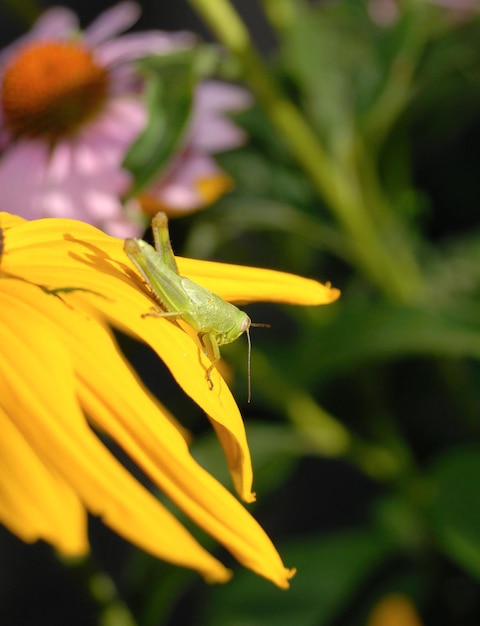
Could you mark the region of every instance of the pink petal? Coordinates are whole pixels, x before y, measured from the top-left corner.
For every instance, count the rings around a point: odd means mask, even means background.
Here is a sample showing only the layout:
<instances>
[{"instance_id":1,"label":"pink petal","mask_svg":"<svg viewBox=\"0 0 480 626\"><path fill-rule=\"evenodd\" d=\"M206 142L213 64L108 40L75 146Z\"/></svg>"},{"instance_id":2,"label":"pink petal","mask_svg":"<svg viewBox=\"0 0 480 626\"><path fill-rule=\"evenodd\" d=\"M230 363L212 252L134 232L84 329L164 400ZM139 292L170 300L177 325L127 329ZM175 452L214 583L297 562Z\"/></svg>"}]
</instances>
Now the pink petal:
<instances>
[{"instance_id":1,"label":"pink petal","mask_svg":"<svg viewBox=\"0 0 480 626\"><path fill-rule=\"evenodd\" d=\"M252 96L248 91L241 87L220 81L208 80L199 84L196 91L196 104L201 115L229 111L233 112L242 110L251 106L253 100Z\"/></svg>"},{"instance_id":2,"label":"pink petal","mask_svg":"<svg viewBox=\"0 0 480 626\"><path fill-rule=\"evenodd\" d=\"M51 154L48 165L46 184L42 201L44 212L47 216L54 217L62 217L84 219L75 208L75 202L71 192L74 188L74 183L71 179L72 163L72 151L70 143L66 142L62 142L57 145ZM64 192L67 185L68 191Z\"/></svg>"},{"instance_id":3,"label":"pink petal","mask_svg":"<svg viewBox=\"0 0 480 626\"><path fill-rule=\"evenodd\" d=\"M65 7L58 6L45 11L37 20L28 34L30 38L49 38L62 39L69 36L74 32L79 29L79 24L77 15L72 11Z\"/></svg>"},{"instance_id":4,"label":"pink petal","mask_svg":"<svg viewBox=\"0 0 480 626\"><path fill-rule=\"evenodd\" d=\"M123 98L110 101L104 112L95 123L86 128L82 136L87 141L100 143L109 151L103 155L112 166L119 167L122 163L127 150L143 129L147 122L147 113L143 104L137 98Z\"/></svg>"},{"instance_id":5,"label":"pink petal","mask_svg":"<svg viewBox=\"0 0 480 626\"><path fill-rule=\"evenodd\" d=\"M227 118L226 113L244 109L251 105L252 99L250 93L239 87L218 81L205 81L196 87L195 98L193 129L190 144L195 149L209 153L219 152L231 149L243 144L246 139L245 132Z\"/></svg>"},{"instance_id":6,"label":"pink petal","mask_svg":"<svg viewBox=\"0 0 480 626\"><path fill-rule=\"evenodd\" d=\"M105 224L118 221L122 214L123 208L118 196L114 195L110 189L103 189L98 186L90 186L84 195L84 205L87 218L84 220L101 226L104 230Z\"/></svg>"},{"instance_id":7,"label":"pink petal","mask_svg":"<svg viewBox=\"0 0 480 626\"><path fill-rule=\"evenodd\" d=\"M48 147L40 142L20 141L7 150L0 161L0 176L1 204L2 210L22 216L28 219L35 219L43 217L41 200L43 195L48 157Z\"/></svg>"},{"instance_id":8,"label":"pink petal","mask_svg":"<svg viewBox=\"0 0 480 626\"><path fill-rule=\"evenodd\" d=\"M96 58L101 65L108 66L115 63L123 62L155 54L164 54L176 50L191 47L195 41L195 37L191 33L180 31L172 34L159 31L144 31L141 33L132 33L118 37L103 44L95 49L95 54Z\"/></svg>"},{"instance_id":9,"label":"pink petal","mask_svg":"<svg viewBox=\"0 0 480 626\"><path fill-rule=\"evenodd\" d=\"M84 31L84 39L89 47L94 47L116 35L127 30L137 22L140 16L141 10L140 6L136 2L125 1L112 7L101 13L99 17Z\"/></svg>"},{"instance_id":10,"label":"pink petal","mask_svg":"<svg viewBox=\"0 0 480 626\"><path fill-rule=\"evenodd\" d=\"M120 221L112 220L105 224L103 231L108 234L119 239L133 238L141 238L146 229L145 223L140 226L138 226L126 220Z\"/></svg>"},{"instance_id":11,"label":"pink petal","mask_svg":"<svg viewBox=\"0 0 480 626\"><path fill-rule=\"evenodd\" d=\"M44 12L38 19L33 26L31 30L15 40L13 43L2 49L0 53L0 64L2 65L7 63L12 54L33 40L51 39L60 40L67 38L78 28L78 19L75 13L64 7L55 7Z\"/></svg>"},{"instance_id":12,"label":"pink petal","mask_svg":"<svg viewBox=\"0 0 480 626\"><path fill-rule=\"evenodd\" d=\"M245 143L247 137L244 131L227 119L219 117L208 117L206 116L202 119L196 114L189 144L195 150L208 153L215 153L233 149Z\"/></svg>"},{"instance_id":13,"label":"pink petal","mask_svg":"<svg viewBox=\"0 0 480 626\"><path fill-rule=\"evenodd\" d=\"M201 195L198 189L198 184L202 179L209 178L220 172L219 168L212 159L204 155L193 154L189 154L177 162L176 167L172 169L166 177L160 179L149 188L146 193L172 209L185 210L191 210L204 204L204 199Z\"/></svg>"},{"instance_id":14,"label":"pink petal","mask_svg":"<svg viewBox=\"0 0 480 626\"><path fill-rule=\"evenodd\" d=\"M45 194L45 211L54 216L71 217L99 225L105 220L118 217L122 210L119 198L126 190L130 182L129 173L111 165L112 158L105 158L105 153L108 153L109 146L93 145L82 138L74 143L62 142L56 146L51 156L48 171L48 178ZM117 153L117 159L120 160L121 155Z\"/></svg>"},{"instance_id":15,"label":"pink petal","mask_svg":"<svg viewBox=\"0 0 480 626\"><path fill-rule=\"evenodd\" d=\"M141 95L143 88L143 80L139 74L137 68L131 63L126 63L122 64L109 66L109 73L110 79L109 92L110 98L114 99L119 96L131 96L135 94Z\"/></svg>"},{"instance_id":16,"label":"pink petal","mask_svg":"<svg viewBox=\"0 0 480 626\"><path fill-rule=\"evenodd\" d=\"M71 217L99 226L111 234L122 231L137 235L140 229L138 223L128 229L128 222L120 199L131 183L131 175L121 167L127 149L143 127L146 121L146 113L142 104L137 100L132 98L111 102L102 115L73 141L64 141L57 144L52 152L48 166L48 173L44 193L44 213L53 216Z\"/></svg>"}]
</instances>

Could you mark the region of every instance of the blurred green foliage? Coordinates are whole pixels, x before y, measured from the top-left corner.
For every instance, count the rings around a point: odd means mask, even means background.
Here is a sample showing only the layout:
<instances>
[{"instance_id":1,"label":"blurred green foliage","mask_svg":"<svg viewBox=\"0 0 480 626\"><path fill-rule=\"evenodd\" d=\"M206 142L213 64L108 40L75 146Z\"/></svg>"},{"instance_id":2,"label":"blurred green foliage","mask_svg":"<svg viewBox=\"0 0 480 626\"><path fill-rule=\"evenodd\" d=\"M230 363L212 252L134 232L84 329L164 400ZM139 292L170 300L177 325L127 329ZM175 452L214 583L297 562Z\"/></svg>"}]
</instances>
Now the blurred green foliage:
<instances>
[{"instance_id":1,"label":"blurred green foliage","mask_svg":"<svg viewBox=\"0 0 480 626\"><path fill-rule=\"evenodd\" d=\"M235 190L208 210L171 225L173 240L185 242L181 254L280 269L330 281L344 292L339 302L324 308L306 309L253 306L248 310L255 320L270 322L273 329L253 333L253 405L243 407L254 462L258 502L254 512L274 538L287 565L299 567L289 592L281 592L242 570L226 588L206 588L182 579L164 616L167 622L230 626L295 624L303 626L366 624L373 605L388 592L399 592L412 600L424 624L470 626L480 621L480 367L480 229L477 215L480 123L479 13L449 9L431 2L340 2L264 1L263 6L277 37L277 47L266 62L254 52L251 42L238 44L236 16L222 0L221 24L210 1L192 0L193 5L231 55L237 78L251 88L258 99L254 108L235 117L250 135L247 146L218 158L235 182ZM217 477L226 474L212 434L204 431L193 446L193 452ZM245 397L245 347L238 341L222 353L241 375L235 378L236 398ZM396 9L384 22L380 5ZM158 612L144 623L157 624Z\"/></svg>"}]
</instances>

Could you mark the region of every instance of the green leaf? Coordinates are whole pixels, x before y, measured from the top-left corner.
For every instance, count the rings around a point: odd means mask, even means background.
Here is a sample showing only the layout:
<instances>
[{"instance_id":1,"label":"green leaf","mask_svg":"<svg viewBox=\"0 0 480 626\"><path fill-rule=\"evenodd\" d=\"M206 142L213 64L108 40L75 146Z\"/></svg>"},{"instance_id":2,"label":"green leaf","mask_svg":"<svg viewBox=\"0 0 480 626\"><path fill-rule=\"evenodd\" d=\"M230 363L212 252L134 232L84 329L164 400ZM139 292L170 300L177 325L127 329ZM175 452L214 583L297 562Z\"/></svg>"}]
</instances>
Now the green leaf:
<instances>
[{"instance_id":1,"label":"green leaf","mask_svg":"<svg viewBox=\"0 0 480 626\"><path fill-rule=\"evenodd\" d=\"M437 541L441 550L460 566L480 581L480 445L471 445L455 449L444 454L438 459L433 468L431 476L434 482L435 494L431 508L431 518Z\"/></svg>"},{"instance_id":2,"label":"green leaf","mask_svg":"<svg viewBox=\"0 0 480 626\"><path fill-rule=\"evenodd\" d=\"M357 588L373 570L377 568L390 552L390 546L376 533L369 530L357 530L328 535L316 536L280 547L280 552L287 566L295 566L298 570L288 591L283 591L245 571L237 572L234 579L226 587L212 589L206 612L199 622L215 626L293 626L322 626L328 624L353 596Z\"/></svg>"},{"instance_id":3,"label":"green leaf","mask_svg":"<svg viewBox=\"0 0 480 626\"><path fill-rule=\"evenodd\" d=\"M152 181L178 151L184 140L186 128L191 116L194 79L193 64L193 56L190 52L166 57L150 57L140 62L140 71L146 80L146 103L148 114L148 124L130 148L124 160L123 166L133 174L134 182L127 197L133 197Z\"/></svg>"}]
</instances>

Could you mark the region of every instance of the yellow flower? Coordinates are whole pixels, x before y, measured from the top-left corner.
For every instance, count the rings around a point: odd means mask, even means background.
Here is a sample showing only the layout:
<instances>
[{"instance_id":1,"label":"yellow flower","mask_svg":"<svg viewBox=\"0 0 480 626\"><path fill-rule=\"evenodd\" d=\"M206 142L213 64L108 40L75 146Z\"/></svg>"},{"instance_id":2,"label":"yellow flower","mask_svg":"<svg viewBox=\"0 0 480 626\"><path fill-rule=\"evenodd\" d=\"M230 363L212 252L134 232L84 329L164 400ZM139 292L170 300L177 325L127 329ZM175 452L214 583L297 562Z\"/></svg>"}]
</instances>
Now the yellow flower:
<instances>
[{"instance_id":1,"label":"yellow flower","mask_svg":"<svg viewBox=\"0 0 480 626\"><path fill-rule=\"evenodd\" d=\"M381 598L374 607L368 617L368 621L367 626L423 626L420 618L411 600L405 595L398 593L390 593Z\"/></svg>"},{"instance_id":2,"label":"yellow flower","mask_svg":"<svg viewBox=\"0 0 480 626\"><path fill-rule=\"evenodd\" d=\"M123 242L84 223L66 219L43 219L31 222L0 212L1 244L0 287L0 425L0 521L26 542L44 539L65 555L80 555L88 550L86 511L101 517L108 526L133 543L161 559L198 570L208 581L227 581L231 573L202 547L168 510L132 477L101 442L92 427L113 438L173 502L234 555L240 563L284 588L294 571L286 569L267 535L236 498L193 460L181 431L161 404L146 390L120 352L110 329L111 325L149 344L161 357L185 392L206 411L223 446L235 486L243 501L253 501L251 461L243 423L232 394L216 369L212 373L213 391L206 385L205 374L208 364L194 335L168 320L141 316L154 304L123 249ZM338 291L311 281L280 273L178 258L179 270L227 299L285 301L306 304L326 303L338 298Z\"/></svg>"}]
</instances>

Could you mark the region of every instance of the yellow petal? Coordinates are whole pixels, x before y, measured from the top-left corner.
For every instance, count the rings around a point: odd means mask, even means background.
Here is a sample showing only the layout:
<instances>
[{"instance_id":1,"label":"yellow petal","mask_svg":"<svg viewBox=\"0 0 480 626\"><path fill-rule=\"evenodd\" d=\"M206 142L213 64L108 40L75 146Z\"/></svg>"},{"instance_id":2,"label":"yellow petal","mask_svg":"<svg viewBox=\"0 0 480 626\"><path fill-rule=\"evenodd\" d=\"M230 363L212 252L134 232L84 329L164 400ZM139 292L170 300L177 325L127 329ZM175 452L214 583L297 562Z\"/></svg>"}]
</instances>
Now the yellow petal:
<instances>
[{"instance_id":1,"label":"yellow petal","mask_svg":"<svg viewBox=\"0 0 480 626\"><path fill-rule=\"evenodd\" d=\"M2 284L2 307L0 315L0 328L2 335L0 366L4 375L0 380L0 395L7 414L15 416L15 422L23 436L36 451L45 464L49 465L70 484L90 511L101 516L105 523L129 540L158 557L199 571L208 580L221 582L229 579L230 573L200 546L186 530L149 492L145 490L109 452L88 426L74 396L75 382L72 363L64 344L57 336L57 328L49 321L57 315L71 316L71 311L60 301L38 292L38 288L8 278ZM96 350L89 342L89 335L85 334L86 350ZM17 363L23 363L23 368L19 370ZM24 372L30 372L31 376L25 377Z\"/></svg>"},{"instance_id":2,"label":"yellow petal","mask_svg":"<svg viewBox=\"0 0 480 626\"><path fill-rule=\"evenodd\" d=\"M79 555L88 551L88 541L86 533L86 513L76 494L68 484L52 467L48 467L38 456L2 406L0 406L0 482L0 518L11 531L28 543L40 539L44 539L55 546L64 555ZM29 418L34 418L30 413Z\"/></svg>"},{"instance_id":3,"label":"yellow petal","mask_svg":"<svg viewBox=\"0 0 480 626\"><path fill-rule=\"evenodd\" d=\"M231 494L197 464L190 454L183 438L174 426L160 414L155 414L155 407L147 394L138 395L138 382L121 361L112 359L110 353L116 349L112 339L98 324L92 340L97 347L94 364L87 353L78 347L71 351L85 362L79 363L79 372L85 372L93 367L94 376L81 375L80 397L87 411L102 430L110 434L137 463L176 504L199 525L228 549L241 563L282 587L286 587L291 573L284 567L276 550L268 537L258 524ZM98 394L96 387L110 390L110 394Z\"/></svg>"},{"instance_id":4,"label":"yellow petal","mask_svg":"<svg viewBox=\"0 0 480 626\"><path fill-rule=\"evenodd\" d=\"M7 230L12 227L28 221L23 218L17 215L12 214L4 212L0 212L0 228Z\"/></svg>"},{"instance_id":5,"label":"yellow petal","mask_svg":"<svg viewBox=\"0 0 480 626\"><path fill-rule=\"evenodd\" d=\"M340 295L340 291L329 284L322 284L314 280L300 277L292 274L265 269L204 261L176 257L180 273L185 275L219 295L224 299L231 302L242 302L265 301L302 305L319 305L333 303Z\"/></svg>"},{"instance_id":6,"label":"yellow petal","mask_svg":"<svg viewBox=\"0 0 480 626\"><path fill-rule=\"evenodd\" d=\"M228 175L223 172L218 172L208 177L197 179L196 183L196 187L202 200L202 207L212 204L222 196L233 188L234 184L233 180Z\"/></svg>"}]
</instances>

